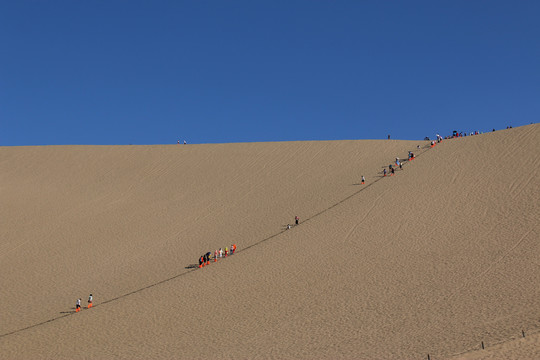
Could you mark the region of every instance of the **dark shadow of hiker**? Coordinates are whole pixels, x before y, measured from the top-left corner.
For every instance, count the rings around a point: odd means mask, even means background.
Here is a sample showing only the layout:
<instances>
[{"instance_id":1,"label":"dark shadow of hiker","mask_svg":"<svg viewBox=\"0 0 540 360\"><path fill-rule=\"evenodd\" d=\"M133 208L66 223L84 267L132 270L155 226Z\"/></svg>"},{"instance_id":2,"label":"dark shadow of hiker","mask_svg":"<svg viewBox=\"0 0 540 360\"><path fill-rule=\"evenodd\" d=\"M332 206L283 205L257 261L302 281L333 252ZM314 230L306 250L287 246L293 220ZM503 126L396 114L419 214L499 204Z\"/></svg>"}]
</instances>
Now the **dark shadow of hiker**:
<instances>
[{"instance_id":1,"label":"dark shadow of hiker","mask_svg":"<svg viewBox=\"0 0 540 360\"><path fill-rule=\"evenodd\" d=\"M198 265L196 264L191 264L187 266L186 265L185 269L189 269L198 268Z\"/></svg>"},{"instance_id":2,"label":"dark shadow of hiker","mask_svg":"<svg viewBox=\"0 0 540 360\"><path fill-rule=\"evenodd\" d=\"M73 310L68 311L61 311L60 314L69 314L77 312L73 309L75 309L76 308L72 308Z\"/></svg>"}]
</instances>

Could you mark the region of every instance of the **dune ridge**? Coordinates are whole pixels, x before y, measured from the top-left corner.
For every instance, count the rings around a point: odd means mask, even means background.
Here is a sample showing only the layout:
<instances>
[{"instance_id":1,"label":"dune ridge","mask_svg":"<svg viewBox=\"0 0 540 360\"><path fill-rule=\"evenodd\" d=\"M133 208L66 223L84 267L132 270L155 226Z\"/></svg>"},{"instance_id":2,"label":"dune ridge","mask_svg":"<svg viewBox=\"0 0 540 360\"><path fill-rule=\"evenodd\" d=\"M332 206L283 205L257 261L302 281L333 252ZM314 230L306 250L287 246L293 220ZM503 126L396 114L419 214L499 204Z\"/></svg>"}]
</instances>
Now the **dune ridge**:
<instances>
[{"instance_id":1,"label":"dune ridge","mask_svg":"<svg viewBox=\"0 0 540 360\"><path fill-rule=\"evenodd\" d=\"M108 358L200 358L205 348L216 358L427 358L478 356L471 352L484 340L488 351L498 342L517 336L524 327L531 336L523 339L535 349L539 343L531 340L538 323L538 237L539 233L538 124L470 137L444 141L390 177L380 178L381 168L426 142L400 141L351 141L159 146L71 146L0 148L0 188L2 193L0 258L1 292L0 353L7 358L71 358L77 356ZM239 253L206 269L185 270L201 253L236 242ZM84 291L94 293L96 307L73 316L70 312L76 297L88 296ZM300 226L282 230L299 214ZM365 174L368 187L357 184ZM73 334L85 335L74 341Z\"/></svg>"}]
</instances>

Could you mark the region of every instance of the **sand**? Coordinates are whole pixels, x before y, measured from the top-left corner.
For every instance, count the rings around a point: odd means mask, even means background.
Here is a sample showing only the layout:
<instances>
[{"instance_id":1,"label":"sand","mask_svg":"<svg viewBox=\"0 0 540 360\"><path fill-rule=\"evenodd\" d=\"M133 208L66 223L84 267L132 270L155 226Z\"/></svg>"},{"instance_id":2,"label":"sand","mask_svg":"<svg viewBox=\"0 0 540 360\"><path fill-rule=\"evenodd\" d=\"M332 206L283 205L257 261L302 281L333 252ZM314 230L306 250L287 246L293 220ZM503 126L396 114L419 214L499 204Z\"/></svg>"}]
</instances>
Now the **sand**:
<instances>
[{"instance_id":1,"label":"sand","mask_svg":"<svg viewBox=\"0 0 540 360\"><path fill-rule=\"evenodd\" d=\"M184 145L0 147L0 359L148 359L192 358L241 359L427 359L453 359L538 358L540 343L540 194L539 165L540 124L445 141L431 149L426 141L376 140ZM201 254L234 243L239 247L236 254L204 268L192 268ZM406 158L409 149L418 155L393 176L382 177L381 170L397 157ZM85 302L90 292L94 295L94 307L74 314L75 299ZM296 215L300 216L300 225L285 231ZM368 183L359 184L363 174Z\"/></svg>"}]
</instances>

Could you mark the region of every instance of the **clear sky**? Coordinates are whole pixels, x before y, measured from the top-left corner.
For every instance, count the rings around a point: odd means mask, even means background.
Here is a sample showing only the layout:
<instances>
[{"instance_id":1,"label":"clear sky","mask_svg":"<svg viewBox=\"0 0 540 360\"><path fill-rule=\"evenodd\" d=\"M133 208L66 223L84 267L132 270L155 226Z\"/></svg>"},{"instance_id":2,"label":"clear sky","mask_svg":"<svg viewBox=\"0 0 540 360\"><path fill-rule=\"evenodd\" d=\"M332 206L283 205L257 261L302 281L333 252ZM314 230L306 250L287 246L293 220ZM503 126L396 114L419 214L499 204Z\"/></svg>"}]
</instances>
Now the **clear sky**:
<instances>
[{"instance_id":1,"label":"clear sky","mask_svg":"<svg viewBox=\"0 0 540 360\"><path fill-rule=\"evenodd\" d=\"M470 1L278 0L102 1L4 0L0 4L0 145L107 144L169 144L184 139L191 143L216 143L307 140L383 139L390 133L393 139L420 139L438 132L445 136L455 129L464 131L497 129L539 122L540 114L540 1Z\"/></svg>"}]
</instances>

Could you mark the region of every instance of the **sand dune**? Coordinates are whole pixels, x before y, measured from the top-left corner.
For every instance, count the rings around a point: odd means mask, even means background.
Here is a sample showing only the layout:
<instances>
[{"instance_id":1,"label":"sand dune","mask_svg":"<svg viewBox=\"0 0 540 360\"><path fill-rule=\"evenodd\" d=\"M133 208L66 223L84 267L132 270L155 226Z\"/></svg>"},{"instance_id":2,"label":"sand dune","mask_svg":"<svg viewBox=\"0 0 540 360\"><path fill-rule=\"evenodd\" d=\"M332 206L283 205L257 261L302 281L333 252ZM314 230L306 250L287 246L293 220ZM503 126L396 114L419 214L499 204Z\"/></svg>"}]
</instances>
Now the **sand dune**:
<instances>
[{"instance_id":1,"label":"sand dune","mask_svg":"<svg viewBox=\"0 0 540 360\"><path fill-rule=\"evenodd\" d=\"M534 358L538 356L540 255L540 197L539 164L540 124L444 141L431 150L425 141L332 141L202 145L1 147L0 157L0 358L218 358L231 359L274 358L422 359L463 358ZM232 244L238 244L238 253L204 269L189 269L203 252ZM382 178L380 173L395 157L406 158L408 149L419 155L394 176ZM73 315L76 297L85 298L93 292L96 306ZM301 225L284 230L297 214ZM366 177L367 185L359 185L361 175ZM519 340L523 328L530 336ZM477 353L482 340L487 348Z\"/></svg>"}]
</instances>

